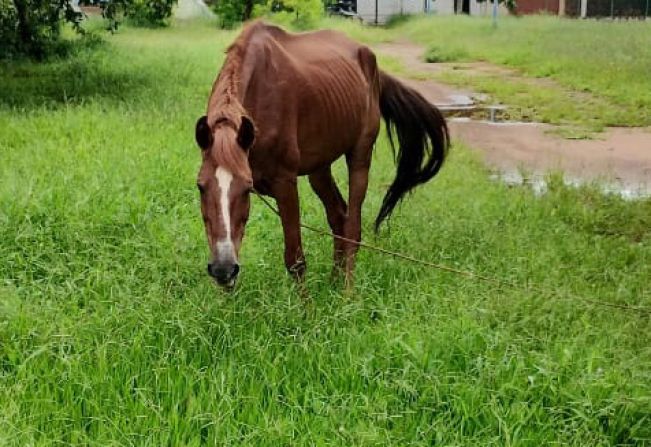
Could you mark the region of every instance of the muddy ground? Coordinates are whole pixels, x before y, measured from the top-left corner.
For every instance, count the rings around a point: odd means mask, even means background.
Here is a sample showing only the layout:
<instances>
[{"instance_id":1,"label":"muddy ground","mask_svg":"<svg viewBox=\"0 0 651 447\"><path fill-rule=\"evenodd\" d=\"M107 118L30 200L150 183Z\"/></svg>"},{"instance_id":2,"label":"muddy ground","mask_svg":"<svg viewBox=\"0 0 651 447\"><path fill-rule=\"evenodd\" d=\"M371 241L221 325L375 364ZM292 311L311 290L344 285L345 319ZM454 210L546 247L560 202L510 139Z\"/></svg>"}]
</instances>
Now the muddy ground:
<instances>
[{"instance_id":1,"label":"muddy ground","mask_svg":"<svg viewBox=\"0 0 651 447\"><path fill-rule=\"evenodd\" d=\"M502 172L509 173L525 170L539 176L549 171L563 171L571 179L591 180L597 179L645 194L651 194L651 128L608 128L605 132L595 135L593 139L579 140L566 139L554 132L554 126L538 123L492 122L488 120L450 117L449 122L452 138L462 142L474 150L481 151L486 162ZM467 90L463 90L432 80L415 80L402 77L403 81L417 90L431 102L438 105L444 110L461 110L474 107L475 98L483 96ZM408 42L400 42L377 45L376 51L399 59L408 71L419 73L449 69L449 64L434 64L421 61L424 48ZM465 70L473 70L495 74L509 78L523 78L516 71L484 62L463 64ZM554 80L526 78L528 82L550 85Z\"/></svg>"}]
</instances>

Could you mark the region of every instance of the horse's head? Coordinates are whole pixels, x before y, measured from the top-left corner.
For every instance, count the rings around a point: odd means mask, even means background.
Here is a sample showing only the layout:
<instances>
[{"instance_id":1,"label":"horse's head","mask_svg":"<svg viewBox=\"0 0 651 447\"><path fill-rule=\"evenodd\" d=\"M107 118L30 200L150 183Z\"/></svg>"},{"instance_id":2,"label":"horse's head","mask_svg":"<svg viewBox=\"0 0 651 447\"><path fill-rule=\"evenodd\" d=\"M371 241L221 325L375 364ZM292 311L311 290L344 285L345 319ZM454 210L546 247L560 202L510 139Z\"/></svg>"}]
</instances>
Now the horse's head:
<instances>
[{"instance_id":1,"label":"horse's head","mask_svg":"<svg viewBox=\"0 0 651 447\"><path fill-rule=\"evenodd\" d=\"M234 286L239 270L238 257L245 226L248 219L250 203L249 196L253 186L251 172L248 162L248 150L253 144L255 131L251 120L244 116L236 120L222 118L211 124L205 115L196 122L196 140L202 152L202 162L198 175L197 184L201 197L201 210L211 254L208 271L218 284L228 287Z\"/></svg>"}]
</instances>

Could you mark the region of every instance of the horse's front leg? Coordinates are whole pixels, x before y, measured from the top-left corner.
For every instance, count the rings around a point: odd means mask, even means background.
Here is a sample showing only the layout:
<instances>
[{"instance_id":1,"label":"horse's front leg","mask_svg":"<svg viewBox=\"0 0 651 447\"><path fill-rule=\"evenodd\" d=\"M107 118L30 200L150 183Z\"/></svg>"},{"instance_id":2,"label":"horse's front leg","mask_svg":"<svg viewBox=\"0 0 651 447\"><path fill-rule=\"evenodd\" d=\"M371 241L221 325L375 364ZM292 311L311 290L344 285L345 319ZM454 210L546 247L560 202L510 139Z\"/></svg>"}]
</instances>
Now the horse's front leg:
<instances>
[{"instance_id":1,"label":"horse's front leg","mask_svg":"<svg viewBox=\"0 0 651 447\"><path fill-rule=\"evenodd\" d=\"M328 222L334 236L334 268L333 273L338 274L342 271L345 265L345 245L343 241L335 236L343 236L344 225L346 218L347 210L347 206L332 176L330 166L309 176L310 184L324 205Z\"/></svg>"},{"instance_id":2,"label":"horse's front leg","mask_svg":"<svg viewBox=\"0 0 651 447\"><path fill-rule=\"evenodd\" d=\"M296 176L279 180L273 183L272 188L272 193L276 200L283 228L285 247L284 259L287 270L294 279L301 281L305 273L306 265L302 249L300 225L299 203L297 187L297 181Z\"/></svg>"}]
</instances>

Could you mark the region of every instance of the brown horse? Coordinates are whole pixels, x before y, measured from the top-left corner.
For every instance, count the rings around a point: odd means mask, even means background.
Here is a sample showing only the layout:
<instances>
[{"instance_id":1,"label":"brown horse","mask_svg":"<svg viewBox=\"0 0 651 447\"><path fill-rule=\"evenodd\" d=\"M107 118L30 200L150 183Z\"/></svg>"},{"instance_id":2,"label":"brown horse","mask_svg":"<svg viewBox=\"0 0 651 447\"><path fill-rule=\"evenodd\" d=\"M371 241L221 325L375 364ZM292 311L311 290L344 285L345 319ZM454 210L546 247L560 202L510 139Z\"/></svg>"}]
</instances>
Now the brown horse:
<instances>
[{"instance_id":1,"label":"brown horse","mask_svg":"<svg viewBox=\"0 0 651 447\"><path fill-rule=\"evenodd\" d=\"M201 196L201 208L212 257L208 267L209 274L221 285L233 286L239 271L238 256L250 207L250 194L254 191L275 198L283 226L285 246L284 261L289 272L299 280L305 273L305 262L301 242L297 176L307 175L311 186L323 203L332 232L353 241L361 241L361 209L367 190L372 151L379 129L381 116L385 119L390 142L396 156L397 174L384 199L375 223L376 230L406 193L416 186L430 180L439 170L447 153L449 137L445 121L440 112L419 94L378 69L375 56L369 48L350 40L342 34L327 30L294 35L261 22L253 22L246 27L227 51L226 59L214 85L208 102L207 115L201 117L196 124L196 140L202 151L202 162L197 183ZM345 269L347 283L351 278L358 244L334 238L334 265ZM331 164L345 154L349 178L348 205L344 200L331 174ZM394 132L399 144L397 155L394 146Z\"/></svg>"}]
</instances>

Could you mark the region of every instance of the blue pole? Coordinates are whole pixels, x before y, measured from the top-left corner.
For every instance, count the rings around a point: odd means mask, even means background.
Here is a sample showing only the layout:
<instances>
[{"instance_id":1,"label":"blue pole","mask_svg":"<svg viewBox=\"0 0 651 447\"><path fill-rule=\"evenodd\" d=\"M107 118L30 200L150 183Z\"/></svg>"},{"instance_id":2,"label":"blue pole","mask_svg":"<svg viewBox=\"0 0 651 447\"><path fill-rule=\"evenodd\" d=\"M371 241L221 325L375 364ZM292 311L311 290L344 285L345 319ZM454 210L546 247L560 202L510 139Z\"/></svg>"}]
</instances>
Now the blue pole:
<instances>
[{"instance_id":1,"label":"blue pole","mask_svg":"<svg viewBox=\"0 0 651 447\"><path fill-rule=\"evenodd\" d=\"M493 27L496 28L497 26L498 5L498 0L493 0L492 18L493 22Z\"/></svg>"}]
</instances>

